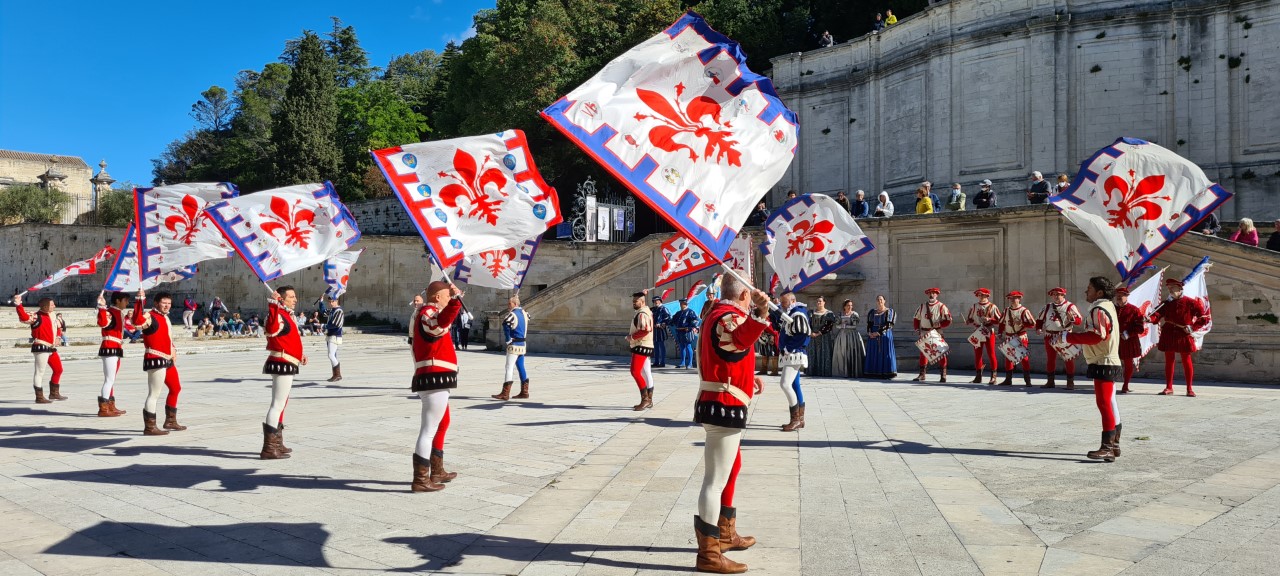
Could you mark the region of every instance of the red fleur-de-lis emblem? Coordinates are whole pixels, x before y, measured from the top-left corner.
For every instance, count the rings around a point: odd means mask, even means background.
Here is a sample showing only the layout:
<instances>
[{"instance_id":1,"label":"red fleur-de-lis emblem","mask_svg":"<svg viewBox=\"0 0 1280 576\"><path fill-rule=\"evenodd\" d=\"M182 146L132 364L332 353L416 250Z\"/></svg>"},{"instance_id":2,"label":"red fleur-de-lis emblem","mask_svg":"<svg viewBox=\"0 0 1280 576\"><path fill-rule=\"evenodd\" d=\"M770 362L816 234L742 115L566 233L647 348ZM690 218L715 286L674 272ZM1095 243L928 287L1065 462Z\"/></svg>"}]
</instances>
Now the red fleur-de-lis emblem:
<instances>
[{"instance_id":1,"label":"red fleur-de-lis emblem","mask_svg":"<svg viewBox=\"0 0 1280 576\"><path fill-rule=\"evenodd\" d=\"M788 234L788 250L785 257L789 258L804 252L822 252L830 243L830 239L823 235L834 231L834 224L827 220L818 221L815 214L812 220L803 220L795 225L792 232Z\"/></svg>"},{"instance_id":2,"label":"red fleur-de-lis emblem","mask_svg":"<svg viewBox=\"0 0 1280 576\"><path fill-rule=\"evenodd\" d=\"M729 139L733 136L730 122L721 120L722 107L714 100L705 96L695 97L682 108L680 100L685 88L682 83L675 86L676 98L670 101L656 91L637 88L636 92L641 101L657 115L637 113L634 118L638 121L657 120L660 124L649 129L647 138L656 148L669 152L686 151L693 162L699 161L698 153L692 146L677 141L677 137L691 137L697 142L706 139L701 159L711 159L714 153L716 163L726 159L729 166L741 166L741 152L735 148L737 141Z\"/></svg>"},{"instance_id":3,"label":"red fleur-de-lis emblem","mask_svg":"<svg viewBox=\"0 0 1280 576\"><path fill-rule=\"evenodd\" d=\"M164 220L164 227L174 234L174 240L180 241L187 245L191 245L201 228L201 221L208 218L200 208L198 199L190 195L184 195L180 209L170 208L175 213Z\"/></svg>"},{"instance_id":4,"label":"red fleur-de-lis emblem","mask_svg":"<svg viewBox=\"0 0 1280 576\"><path fill-rule=\"evenodd\" d=\"M442 203L456 210L458 216L463 217L465 212L467 217L484 220L490 225L496 225L500 208L499 203L492 198L487 190L488 186L493 185L500 197L508 196L503 190L507 184L507 176L495 166L490 166L493 161L487 154L478 165L474 157L459 148L454 155L454 173L440 171L437 176L457 181L447 185L441 190L439 198ZM465 207L459 204L465 200Z\"/></svg>"},{"instance_id":5,"label":"red fleur-de-lis emblem","mask_svg":"<svg viewBox=\"0 0 1280 576\"><path fill-rule=\"evenodd\" d=\"M292 206L285 199L272 196L270 203L271 214L259 214L272 220L262 224L261 228L264 233L273 237L280 231L283 235L283 241L285 245L294 245L307 250L311 235L315 230L314 225L315 215L313 211L300 207L301 200L296 200Z\"/></svg>"},{"instance_id":6,"label":"red fleur-de-lis emblem","mask_svg":"<svg viewBox=\"0 0 1280 576\"><path fill-rule=\"evenodd\" d=\"M485 266L494 278L497 278L504 270L508 269L517 256L517 252L515 248L510 248L503 250L494 250L483 252L481 255Z\"/></svg>"},{"instance_id":7,"label":"red fleur-de-lis emblem","mask_svg":"<svg viewBox=\"0 0 1280 576\"><path fill-rule=\"evenodd\" d=\"M1157 220L1164 211L1158 201L1170 202L1173 197L1155 195L1164 187L1165 176L1160 174L1148 176L1136 182L1136 171L1128 170L1129 180L1113 175L1107 178L1104 184L1106 195L1105 205L1110 216L1108 223L1113 227L1137 227L1141 220ZM1113 208L1112 199L1118 195L1118 201Z\"/></svg>"}]
</instances>

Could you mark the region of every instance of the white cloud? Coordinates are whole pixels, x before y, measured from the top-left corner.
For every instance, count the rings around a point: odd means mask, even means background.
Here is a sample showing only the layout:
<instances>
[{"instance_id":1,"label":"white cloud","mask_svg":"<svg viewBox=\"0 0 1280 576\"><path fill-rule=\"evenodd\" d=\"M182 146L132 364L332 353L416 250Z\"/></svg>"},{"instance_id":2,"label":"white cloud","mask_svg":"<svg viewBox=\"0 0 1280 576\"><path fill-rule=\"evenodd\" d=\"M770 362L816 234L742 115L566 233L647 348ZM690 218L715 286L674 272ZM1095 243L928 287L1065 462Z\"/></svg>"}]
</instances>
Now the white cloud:
<instances>
[{"instance_id":1,"label":"white cloud","mask_svg":"<svg viewBox=\"0 0 1280 576\"><path fill-rule=\"evenodd\" d=\"M476 34L476 30L474 26L472 26L463 31L460 35L450 34L446 34L442 35L442 39L445 43L452 42L460 44L467 39L474 37Z\"/></svg>"}]
</instances>

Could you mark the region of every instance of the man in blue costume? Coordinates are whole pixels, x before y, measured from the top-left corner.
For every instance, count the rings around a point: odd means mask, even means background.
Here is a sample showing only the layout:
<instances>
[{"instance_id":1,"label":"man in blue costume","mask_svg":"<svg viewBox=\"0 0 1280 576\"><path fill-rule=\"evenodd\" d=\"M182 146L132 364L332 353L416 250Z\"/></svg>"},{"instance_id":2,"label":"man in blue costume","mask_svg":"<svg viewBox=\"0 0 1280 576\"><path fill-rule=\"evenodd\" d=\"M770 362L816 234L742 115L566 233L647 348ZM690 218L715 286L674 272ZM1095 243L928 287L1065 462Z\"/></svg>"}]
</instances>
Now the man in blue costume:
<instances>
[{"instance_id":1,"label":"man in blue costume","mask_svg":"<svg viewBox=\"0 0 1280 576\"><path fill-rule=\"evenodd\" d=\"M654 362L653 367L658 368L666 367L666 340L668 336L668 326L672 319L672 315L663 305L663 299L659 296L655 296L653 299L654 306L651 308L655 330L654 335Z\"/></svg>"},{"instance_id":2,"label":"man in blue costume","mask_svg":"<svg viewBox=\"0 0 1280 576\"><path fill-rule=\"evenodd\" d=\"M505 381L499 394L491 396L495 399L506 401L512 398L510 394L517 369L521 383L520 393L513 398L520 399L529 399L529 382L524 363L524 358L526 350L526 335L530 317L520 306L519 296L512 296L509 300L508 311L503 320L503 332L506 348Z\"/></svg>"},{"instance_id":3,"label":"man in blue costume","mask_svg":"<svg viewBox=\"0 0 1280 576\"><path fill-rule=\"evenodd\" d=\"M780 385L789 402L790 422L782 427L782 431L788 432L797 430L804 427L804 414L805 406L800 379L800 373L808 364L807 350L812 333L805 305L796 301L794 293L788 290L781 295L779 304L781 312L778 318L778 342L781 372Z\"/></svg>"},{"instance_id":4,"label":"man in blue costume","mask_svg":"<svg viewBox=\"0 0 1280 576\"><path fill-rule=\"evenodd\" d=\"M680 299L680 309L672 318L670 324L675 330L676 342L680 349L680 359L677 368L692 368L694 360L694 344L697 339L697 333L699 325L699 319L697 313L688 307L688 299Z\"/></svg>"}]
</instances>

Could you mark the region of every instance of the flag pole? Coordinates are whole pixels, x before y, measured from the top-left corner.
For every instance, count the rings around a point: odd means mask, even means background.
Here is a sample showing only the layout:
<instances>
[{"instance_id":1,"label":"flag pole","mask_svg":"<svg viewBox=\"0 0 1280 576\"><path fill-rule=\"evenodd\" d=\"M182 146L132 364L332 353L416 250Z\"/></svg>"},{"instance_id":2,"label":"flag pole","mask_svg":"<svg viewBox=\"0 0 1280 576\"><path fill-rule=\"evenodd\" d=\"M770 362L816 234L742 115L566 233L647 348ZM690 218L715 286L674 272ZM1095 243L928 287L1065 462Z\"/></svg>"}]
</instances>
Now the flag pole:
<instances>
[{"instance_id":1,"label":"flag pole","mask_svg":"<svg viewBox=\"0 0 1280 576\"><path fill-rule=\"evenodd\" d=\"M722 268L729 274L752 290L758 290L751 282L744 278L726 264L722 262L721 263ZM770 309L776 311L780 311L780 307L770 300L769 305Z\"/></svg>"}]
</instances>

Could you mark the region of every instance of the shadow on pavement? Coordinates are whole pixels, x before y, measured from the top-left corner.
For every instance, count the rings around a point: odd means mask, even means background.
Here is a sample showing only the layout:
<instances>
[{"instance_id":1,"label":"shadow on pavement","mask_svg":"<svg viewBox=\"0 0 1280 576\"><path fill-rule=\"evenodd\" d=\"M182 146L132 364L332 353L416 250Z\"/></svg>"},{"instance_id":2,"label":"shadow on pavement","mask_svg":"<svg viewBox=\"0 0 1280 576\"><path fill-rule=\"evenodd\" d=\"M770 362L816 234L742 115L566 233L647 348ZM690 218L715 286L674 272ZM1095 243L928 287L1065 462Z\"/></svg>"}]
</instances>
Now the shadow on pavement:
<instances>
[{"instance_id":1,"label":"shadow on pavement","mask_svg":"<svg viewBox=\"0 0 1280 576\"><path fill-rule=\"evenodd\" d=\"M775 440L744 438L740 445L744 447L788 447L811 448L842 448L896 452L906 454L945 454L1018 458L1080 462L1092 462L1083 457L1072 454L1011 451L984 449L938 447L922 443L891 439L875 441L828 441L806 440ZM704 442L695 442L700 447Z\"/></svg>"},{"instance_id":2,"label":"shadow on pavement","mask_svg":"<svg viewBox=\"0 0 1280 576\"><path fill-rule=\"evenodd\" d=\"M103 557L125 557L149 560L247 564L282 566L331 567L324 557L323 548L330 534L318 523L302 523L250 522L227 525L171 526L134 522L105 521L79 531L45 550L44 554Z\"/></svg>"},{"instance_id":3,"label":"shadow on pavement","mask_svg":"<svg viewBox=\"0 0 1280 576\"><path fill-rule=\"evenodd\" d=\"M399 572L426 572L440 570L459 564L465 556L480 557L491 557L520 562L532 562L535 558L540 562L581 563L592 565L655 571L690 572L694 561L694 549L641 546L620 546L562 543L545 543L523 538L470 534L444 534L418 537L399 537L384 539L389 543L406 545L424 559L424 563L418 566L392 570ZM670 553L674 552L687 553L688 565L677 566L613 560L599 557L597 553L614 551L627 552Z\"/></svg>"},{"instance_id":4,"label":"shadow on pavement","mask_svg":"<svg viewBox=\"0 0 1280 576\"><path fill-rule=\"evenodd\" d=\"M552 409L587 410L602 410L615 411L630 407L618 406L598 406L551 404L526 400L516 400L502 401L493 399L487 396L451 396L451 399L487 401L486 403L467 406L463 409L476 410L497 410L508 407L513 408Z\"/></svg>"},{"instance_id":5,"label":"shadow on pavement","mask_svg":"<svg viewBox=\"0 0 1280 576\"><path fill-rule=\"evenodd\" d=\"M246 459L259 460L260 452L256 451L237 452L220 450L198 446L148 445L138 446L118 447L110 448L113 456L132 457L143 455L153 455L157 454L190 457L205 457L229 459Z\"/></svg>"},{"instance_id":6,"label":"shadow on pavement","mask_svg":"<svg viewBox=\"0 0 1280 576\"><path fill-rule=\"evenodd\" d=\"M513 422L508 424L515 426L553 426L575 424L610 423L626 423L645 424L662 428L683 428L701 426L690 420L676 420L665 418L646 416L637 413L635 417L622 417L591 419L521 422Z\"/></svg>"},{"instance_id":7,"label":"shadow on pavement","mask_svg":"<svg viewBox=\"0 0 1280 576\"><path fill-rule=\"evenodd\" d=\"M5 416L30 415L66 417L97 417L96 412L92 414L86 412L82 413L76 412L61 412L53 410L41 409L36 409L29 406L15 406L5 405L0 407L0 417Z\"/></svg>"},{"instance_id":8,"label":"shadow on pavement","mask_svg":"<svg viewBox=\"0 0 1280 576\"><path fill-rule=\"evenodd\" d=\"M125 485L159 488L190 489L197 485L212 481L220 482L221 487L212 491L238 492L255 490L265 487L313 490L338 490L368 492L403 492L408 490L408 481L398 482L362 479L338 479L322 476L269 474L261 474L255 469L232 469L215 466L187 465L136 465L115 469L82 470L33 474L26 477L80 482ZM365 485L397 486L397 489L373 488Z\"/></svg>"}]
</instances>

